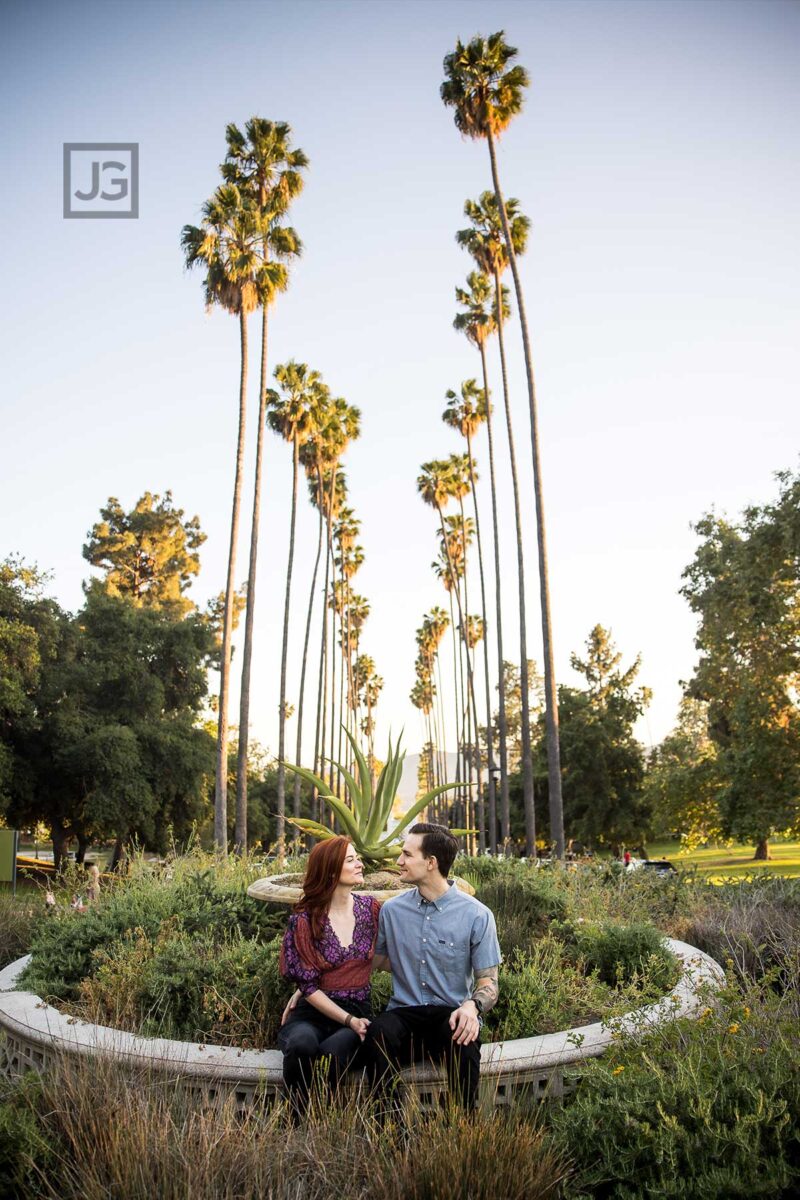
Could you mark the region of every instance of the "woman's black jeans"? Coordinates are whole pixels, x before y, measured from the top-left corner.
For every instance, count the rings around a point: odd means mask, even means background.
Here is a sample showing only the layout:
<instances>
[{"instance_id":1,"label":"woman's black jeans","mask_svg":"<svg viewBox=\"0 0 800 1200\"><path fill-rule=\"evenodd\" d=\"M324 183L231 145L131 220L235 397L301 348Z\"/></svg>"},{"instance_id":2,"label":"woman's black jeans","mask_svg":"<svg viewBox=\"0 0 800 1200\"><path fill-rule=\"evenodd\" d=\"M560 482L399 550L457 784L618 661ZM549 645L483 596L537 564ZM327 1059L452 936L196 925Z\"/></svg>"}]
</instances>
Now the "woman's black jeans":
<instances>
[{"instance_id":1,"label":"woman's black jeans","mask_svg":"<svg viewBox=\"0 0 800 1200\"><path fill-rule=\"evenodd\" d=\"M335 1090L346 1072L357 1065L361 1055L362 1043L357 1033L342 1024L323 1015L305 1000L301 999L278 1035L278 1048L284 1053L283 1078L295 1117L304 1115L308 1107L310 1089L315 1072L323 1071L331 1093ZM371 1018L372 1012L370 1002L336 998L338 1005L355 1016Z\"/></svg>"}]
</instances>

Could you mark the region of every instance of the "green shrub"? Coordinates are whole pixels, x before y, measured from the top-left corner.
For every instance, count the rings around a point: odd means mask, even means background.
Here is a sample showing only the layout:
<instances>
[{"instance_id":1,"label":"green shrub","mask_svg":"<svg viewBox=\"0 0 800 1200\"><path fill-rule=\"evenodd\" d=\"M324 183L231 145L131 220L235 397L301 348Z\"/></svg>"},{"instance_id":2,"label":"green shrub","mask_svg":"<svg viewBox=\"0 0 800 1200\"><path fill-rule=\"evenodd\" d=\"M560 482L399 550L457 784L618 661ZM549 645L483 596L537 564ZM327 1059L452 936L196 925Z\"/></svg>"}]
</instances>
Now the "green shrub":
<instances>
[{"instance_id":1,"label":"green shrub","mask_svg":"<svg viewBox=\"0 0 800 1200\"><path fill-rule=\"evenodd\" d=\"M537 939L545 933L552 921L563 919L567 911L567 902L553 875L541 873L531 874L507 873L482 884L476 891L477 898L493 912L497 924L499 940L504 957L511 957L516 950L530 950Z\"/></svg>"},{"instance_id":2,"label":"green shrub","mask_svg":"<svg viewBox=\"0 0 800 1200\"><path fill-rule=\"evenodd\" d=\"M550 1106L546 1112L560 1150L571 1159L575 1170L569 1196L621 1200L704 1200L795 1197L800 1187L800 1051L796 1011L766 989L745 995L731 988L716 1011L708 1009L700 1022L672 1022L640 1041L627 1041L606 1057L588 1064L575 1095L562 1106Z\"/></svg>"},{"instance_id":3,"label":"green shrub","mask_svg":"<svg viewBox=\"0 0 800 1200\"><path fill-rule=\"evenodd\" d=\"M174 919L164 922L157 938L152 942L141 929L132 931L108 950L96 952L93 973L81 983L79 1004L71 1006L74 1012L93 1022L133 1030L147 1036L163 1036L187 1040L242 1045L259 1048L275 1043L284 1005L293 989L279 974L279 940L263 943L236 937L221 944L209 935L189 935Z\"/></svg>"},{"instance_id":4,"label":"green shrub","mask_svg":"<svg viewBox=\"0 0 800 1200\"><path fill-rule=\"evenodd\" d=\"M176 878L141 876L102 898L98 904L79 914L62 908L36 926L31 945L33 958L24 975L24 986L48 998L73 1001L77 999L81 981L93 973L96 952L109 951L132 930L139 930L150 942L156 942L164 922L176 916L187 935L207 936L219 943L243 935L263 940L274 938L285 923L285 912L277 915L261 902L246 896L245 881L218 879L210 869ZM186 962L186 972L191 974L191 961Z\"/></svg>"},{"instance_id":5,"label":"green shrub","mask_svg":"<svg viewBox=\"0 0 800 1200\"><path fill-rule=\"evenodd\" d=\"M489 1040L503 1040L533 1036L589 1023L597 1018L600 1001L597 990L587 978L564 959L563 948L555 939L547 937L535 942L530 951L516 949L500 969L500 994L498 1004L487 1016L486 1031Z\"/></svg>"},{"instance_id":6,"label":"green shrub","mask_svg":"<svg viewBox=\"0 0 800 1200\"><path fill-rule=\"evenodd\" d=\"M596 972L601 981L611 986L628 984L646 975L657 988L665 991L676 982L676 961L666 948L662 935L650 925L636 924L628 925L562 922L554 925L554 932L569 949L575 959L582 962L586 970Z\"/></svg>"}]
</instances>

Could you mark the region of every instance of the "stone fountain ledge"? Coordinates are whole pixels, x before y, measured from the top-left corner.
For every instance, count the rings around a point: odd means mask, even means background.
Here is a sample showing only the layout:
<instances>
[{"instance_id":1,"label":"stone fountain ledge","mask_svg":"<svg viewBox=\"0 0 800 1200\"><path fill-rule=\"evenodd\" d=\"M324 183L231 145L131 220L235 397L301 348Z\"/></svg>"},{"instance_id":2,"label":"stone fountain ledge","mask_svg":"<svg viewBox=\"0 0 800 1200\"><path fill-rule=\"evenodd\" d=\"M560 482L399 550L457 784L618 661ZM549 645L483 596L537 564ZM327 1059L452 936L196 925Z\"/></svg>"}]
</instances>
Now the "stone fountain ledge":
<instances>
[{"instance_id":1,"label":"stone fountain ledge","mask_svg":"<svg viewBox=\"0 0 800 1200\"><path fill-rule=\"evenodd\" d=\"M114 1056L129 1066L163 1072L185 1080L200 1098L212 1103L232 1095L239 1108L248 1108L258 1094L276 1097L282 1093L282 1054L277 1050L254 1050L143 1037L107 1027L93 1025L61 1013L33 993L15 990L18 978L31 957L26 955L0 972L0 1074L10 1077L31 1069L41 1072L56 1058L68 1054L79 1057ZM607 1024L600 1022L551 1034L482 1045L481 1096L488 1104L507 1105L520 1086L542 1096L561 1096L574 1087L574 1080L564 1080L564 1068L601 1055L618 1035L635 1035L679 1017L695 1017L705 1006L707 989L717 989L725 979L721 966L708 955L687 943L666 938L666 946L682 965L682 976L675 988L662 999ZM404 1070L403 1077L417 1089L423 1104L432 1104L444 1086L443 1072L428 1065Z\"/></svg>"}]
</instances>

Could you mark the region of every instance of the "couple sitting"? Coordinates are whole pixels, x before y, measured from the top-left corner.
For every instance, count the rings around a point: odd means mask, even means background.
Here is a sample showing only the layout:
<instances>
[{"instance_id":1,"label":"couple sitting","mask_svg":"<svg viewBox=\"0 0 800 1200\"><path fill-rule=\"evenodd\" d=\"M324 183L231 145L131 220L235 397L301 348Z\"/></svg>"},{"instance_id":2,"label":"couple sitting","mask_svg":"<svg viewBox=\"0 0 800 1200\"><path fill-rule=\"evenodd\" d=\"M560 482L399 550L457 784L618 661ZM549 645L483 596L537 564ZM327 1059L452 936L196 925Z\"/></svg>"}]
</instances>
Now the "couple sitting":
<instances>
[{"instance_id":1,"label":"couple sitting","mask_svg":"<svg viewBox=\"0 0 800 1200\"><path fill-rule=\"evenodd\" d=\"M351 1067L365 1071L373 1089L383 1092L395 1068L426 1059L446 1063L449 1083L458 1101L471 1111L476 1105L480 1066L480 1030L483 1014L497 1002L500 952L493 915L482 903L458 890L447 878L458 849L455 837L443 826L419 822L411 828L397 862L401 880L414 888L383 903L352 891L363 883L363 865L348 837L334 837L316 845L310 855L301 898L290 918L281 953L281 972L299 987L285 1009L278 1044L284 1055L284 1080L296 1115L305 1111L315 1062L322 1064L333 1087ZM372 1019L369 978L372 970L391 970L393 992L386 1011Z\"/></svg>"}]
</instances>

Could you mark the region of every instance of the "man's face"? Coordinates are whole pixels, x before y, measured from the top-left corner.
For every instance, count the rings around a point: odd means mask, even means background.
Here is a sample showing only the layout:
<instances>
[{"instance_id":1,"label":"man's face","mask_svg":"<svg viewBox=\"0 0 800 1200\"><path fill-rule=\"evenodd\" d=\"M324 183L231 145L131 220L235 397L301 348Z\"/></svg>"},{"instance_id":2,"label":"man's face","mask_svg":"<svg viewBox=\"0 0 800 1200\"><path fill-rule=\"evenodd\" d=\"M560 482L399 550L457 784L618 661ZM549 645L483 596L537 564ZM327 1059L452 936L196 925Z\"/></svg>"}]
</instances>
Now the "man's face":
<instances>
[{"instance_id":1,"label":"man's face","mask_svg":"<svg viewBox=\"0 0 800 1200\"><path fill-rule=\"evenodd\" d=\"M397 862L400 872L400 877L405 883L418 884L424 881L435 867L435 859L425 858L422 852L422 845L423 839L421 834L409 834L404 841L403 848Z\"/></svg>"}]
</instances>

